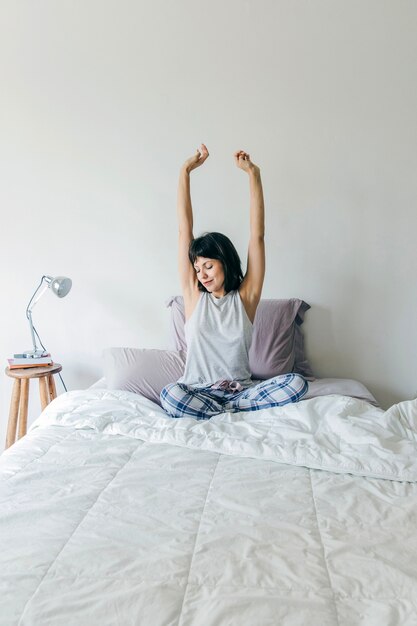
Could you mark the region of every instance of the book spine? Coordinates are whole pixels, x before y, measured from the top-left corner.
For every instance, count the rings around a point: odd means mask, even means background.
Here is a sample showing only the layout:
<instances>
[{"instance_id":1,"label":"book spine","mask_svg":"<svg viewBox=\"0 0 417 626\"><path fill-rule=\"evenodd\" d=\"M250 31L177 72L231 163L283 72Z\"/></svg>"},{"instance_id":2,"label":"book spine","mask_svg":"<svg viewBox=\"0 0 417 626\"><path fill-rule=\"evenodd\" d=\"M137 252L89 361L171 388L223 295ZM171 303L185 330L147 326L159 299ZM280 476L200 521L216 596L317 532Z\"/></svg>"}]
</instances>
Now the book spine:
<instances>
[{"instance_id":1,"label":"book spine","mask_svg":"<svg viewBox=\"0 0 417 626\"><path fill-rule=\"evenodd\" d=\"M32 367L48 367L54 363L32 363L29 365L21 365L18 363L9 363L9 368L12 370L17 370L17 369L21 370L28 369Z\"/></svg>"}]
</instances>

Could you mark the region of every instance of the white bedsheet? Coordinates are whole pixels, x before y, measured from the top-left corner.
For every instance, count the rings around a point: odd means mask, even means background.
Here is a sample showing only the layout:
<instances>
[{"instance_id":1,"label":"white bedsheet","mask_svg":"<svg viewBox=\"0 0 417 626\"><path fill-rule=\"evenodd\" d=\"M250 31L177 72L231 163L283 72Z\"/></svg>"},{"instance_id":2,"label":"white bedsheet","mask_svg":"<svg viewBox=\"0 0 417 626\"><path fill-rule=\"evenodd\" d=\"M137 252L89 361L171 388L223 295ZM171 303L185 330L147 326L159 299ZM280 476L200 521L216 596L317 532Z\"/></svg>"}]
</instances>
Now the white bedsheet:
<instances>
[{"instance_id":1,"label":"white bedsheet","mask_svg":"<svg viewBox=\"0 0 417 626\"><path fill-rule=\"evenodd\" d=\"M325 396L274 410L217 416L208 422L169 419L158 406L129 392L90 391L65 393L50 404L25 437L0 457L2 476L0 487L0 625L40 625L127 624L195 626L252 625L313 626L357 626L413 625L417 624L417 402L403 403L385 412L367 403L340 396Z\"/></svg>"}]
</instances>

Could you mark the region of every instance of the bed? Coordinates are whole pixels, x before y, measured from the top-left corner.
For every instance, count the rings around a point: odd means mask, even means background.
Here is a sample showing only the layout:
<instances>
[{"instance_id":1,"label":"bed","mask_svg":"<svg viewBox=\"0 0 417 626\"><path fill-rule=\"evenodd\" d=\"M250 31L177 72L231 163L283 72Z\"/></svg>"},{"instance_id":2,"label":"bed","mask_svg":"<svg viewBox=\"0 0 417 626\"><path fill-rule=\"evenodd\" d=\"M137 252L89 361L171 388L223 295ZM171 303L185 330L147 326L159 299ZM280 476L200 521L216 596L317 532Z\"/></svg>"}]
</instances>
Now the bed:
<instances>
[{"instance_id":1,"label":"bed","mask_svg":"<svg viewBox=\"0 0 417 626\"><path fill-rule=\"evenodd\" d=\"M333 626L415 624L417 617L417 402L402 403L385 412L366 401L340 395L321 395L289 406L250 413L224 414L207 421L169 419L155 403L132 392L92 389L65 393L48 406L26 436L0 457L2 479L0 527L1 557L0 623L9 626L16 624L122 624L183 625L264 624Z\"/></svg>"},{"instance_id":2,"label":"bed","mask_svg":"<svg viewBox=\"0 0 417 626\"><path fill-rule=\"evenodd\" d=\"M213 626L234 625L327 626L409 626L417 624L417 401L409 401L382 411L366 387L351 380L311 380L308 397L295 404L249 413L224 413L206 421L169 418L155 401L137 391L108 388L108 382L58 396L35 421L27 435L0 456L0 626L91 625ZM131 385L132 368L125 383Z\"/></svg>"}]
</instances>

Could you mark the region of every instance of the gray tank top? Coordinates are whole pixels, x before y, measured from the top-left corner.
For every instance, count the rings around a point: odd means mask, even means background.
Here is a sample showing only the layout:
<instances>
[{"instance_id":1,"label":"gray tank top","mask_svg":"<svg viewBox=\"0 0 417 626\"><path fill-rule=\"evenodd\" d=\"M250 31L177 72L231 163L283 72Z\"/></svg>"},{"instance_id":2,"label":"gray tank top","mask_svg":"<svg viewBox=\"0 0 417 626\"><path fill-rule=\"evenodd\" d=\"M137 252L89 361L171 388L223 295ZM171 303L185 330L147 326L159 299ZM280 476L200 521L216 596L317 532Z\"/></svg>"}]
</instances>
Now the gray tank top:
<instances>
[{"instance_id":1,"label":"gray tank top","mask_svg":"<svg viewBox=\"0 0 417 626\"><path fill-rule=\"evenodd\" d=\"M192 314L185 324L185 334L187 345L187 356L184 374L178 382L197 387L203 387L222 381L236 381L243 387L247 387L252 384L249 362L249 352L252 336L252 325L244 308L240 295L238 291L233 291L218 299L208 292L202 293Z\"/></svg>"}]
</instances>

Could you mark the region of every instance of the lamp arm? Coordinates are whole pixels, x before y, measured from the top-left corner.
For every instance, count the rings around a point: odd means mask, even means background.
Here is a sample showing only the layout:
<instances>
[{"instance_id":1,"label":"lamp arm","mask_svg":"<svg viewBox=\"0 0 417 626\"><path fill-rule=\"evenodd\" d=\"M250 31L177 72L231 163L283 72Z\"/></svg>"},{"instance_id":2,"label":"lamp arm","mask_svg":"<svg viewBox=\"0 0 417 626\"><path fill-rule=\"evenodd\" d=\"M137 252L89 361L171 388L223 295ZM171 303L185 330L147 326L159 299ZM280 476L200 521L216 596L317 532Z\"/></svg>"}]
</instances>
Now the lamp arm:
<instances>
[{"instance_id":1,"label":"lamp arm","mask_svg":"<svg viewBox=\"0 0 417 626\"><path fill-rule=\"evenodd\" d=\"M33 351L29 351L24 353L26 357L34 357L43 355L43 351L38 347L36 342L35 331L32 319L32 311L34 307L39 300L48 288L49 288L53 278L44 274L38 287L29 302L26 309L26 316L29 322L30 329L32 340L33 347Z\"/></svg>"},{"instance_id":2,"label":"lamp arm","mask_svg":"<svg viewBox=\"0 0 417 626\"><path fill-rule=\"evenodd\" d=\"M33 295L28 305L27 304L26 314L32 311L36 303L37 303L44 293L49 287L52 281L52 277L44 275L42 278L40 283L37 289Z\"/></svg>"},{"instance_id":3,"label":"lamp arm","mask_svg":"<svg viewBox=\"0 0 417 626\"><path fill-rule=\"evenodd\" d=\"M34 353L38 353L38 348L36 342L34 328L32 320L31 309L27 310L27 317L29 321L30 328L33 346L33 349Z\"/></svg>"}]
</instances>

